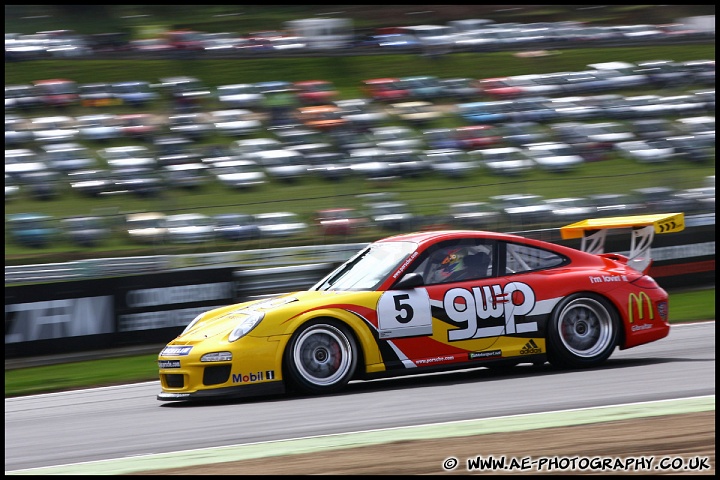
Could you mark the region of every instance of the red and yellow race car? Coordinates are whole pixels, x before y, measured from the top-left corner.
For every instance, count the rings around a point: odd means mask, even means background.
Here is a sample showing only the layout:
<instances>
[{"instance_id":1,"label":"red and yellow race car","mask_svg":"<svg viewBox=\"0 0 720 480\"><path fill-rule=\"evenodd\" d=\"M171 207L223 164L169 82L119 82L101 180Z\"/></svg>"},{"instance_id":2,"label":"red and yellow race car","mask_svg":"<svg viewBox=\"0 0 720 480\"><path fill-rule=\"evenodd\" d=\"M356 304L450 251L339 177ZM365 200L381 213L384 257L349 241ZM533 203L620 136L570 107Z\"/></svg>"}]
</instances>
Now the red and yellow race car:
<instances>
[{"instance_id":1,"label":"red and yellow race car","mask_svg":"<svg viewBox=\"0 0 720 480\"><path fill-rule=\"evenodd\" d=\"M232 396L246 397L295 391L318 394L340 391L349 381L463 368L549 362L563 368L596 367L608 359L616 348L626 349L662 339L669 334L668 294L646 273L650 265L650 247L654 234L681 231L685 226L683 213L591 219L561 228L563 238L582 238L582 247L578 249L511 234L468 230L434 231L397 235L371 243L308 290L213 309L196 317L158 356L161 391L157 397L160 401L193 400ZM631 229L632 246L628 254L602 253L607 229Z\"/></svg>"}]
</instances>

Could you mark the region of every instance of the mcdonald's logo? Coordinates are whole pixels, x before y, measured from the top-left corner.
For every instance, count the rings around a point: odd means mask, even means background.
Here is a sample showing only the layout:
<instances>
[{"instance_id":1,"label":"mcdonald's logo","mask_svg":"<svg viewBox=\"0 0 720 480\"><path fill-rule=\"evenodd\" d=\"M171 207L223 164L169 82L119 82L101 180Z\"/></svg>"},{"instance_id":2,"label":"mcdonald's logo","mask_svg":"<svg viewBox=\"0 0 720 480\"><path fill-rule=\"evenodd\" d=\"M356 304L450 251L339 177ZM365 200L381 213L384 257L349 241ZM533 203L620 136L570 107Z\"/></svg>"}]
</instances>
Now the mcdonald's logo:
<instances>
[{"instance_id":1,"label":"mcdonald's logo","mask_svg":"<svg viewBox=\"0 0 720 480\"><path fill-rule=\"evenodd\" d=\"M640 292L639 294L631 293L628 299L628 313L629 323L633 323L635 310L637 309L637 314L639 321L645 318L645 310L643 307L643 302L647 307L648 316L650 321L654 319L654 313L651 300L645 292Z\"/></svg>"}]
</instances>

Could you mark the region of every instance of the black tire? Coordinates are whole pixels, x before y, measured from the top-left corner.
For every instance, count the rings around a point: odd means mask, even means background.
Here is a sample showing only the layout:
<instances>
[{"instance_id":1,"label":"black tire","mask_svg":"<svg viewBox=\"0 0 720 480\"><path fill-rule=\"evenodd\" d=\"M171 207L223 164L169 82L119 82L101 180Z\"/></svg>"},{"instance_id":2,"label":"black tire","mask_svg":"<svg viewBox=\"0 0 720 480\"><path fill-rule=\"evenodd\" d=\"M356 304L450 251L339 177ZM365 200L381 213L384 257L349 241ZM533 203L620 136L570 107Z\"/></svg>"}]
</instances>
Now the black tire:
<instances>
[{"instance_id":1,"label":"black tire","mask_svg":"<svg viewBox=\"0 0 720 480\"><path fill-rule=\"evenodd\" d=\"M553 311L548 328L548 359L554 366L564 368L587 368L599 365L608 359L617 345L619 334L619 318L615 309L605 298L589 293L570 295L561 301Z\"/></svg>"},{"instance_id":2,"label":"black tire","mask_svg":"<svg viewBox=\"0 0 720 480\"><path fill-rule=\"evenodd\" d=\"M285 363L287 376L290 384L303 393L316 394L323 394L336 392L342 389L354 375L359 355L357 343L347 327L338 322L331 320L315 320L302 327L294 333L285 351Z\"/></svg>"}]
</instances>

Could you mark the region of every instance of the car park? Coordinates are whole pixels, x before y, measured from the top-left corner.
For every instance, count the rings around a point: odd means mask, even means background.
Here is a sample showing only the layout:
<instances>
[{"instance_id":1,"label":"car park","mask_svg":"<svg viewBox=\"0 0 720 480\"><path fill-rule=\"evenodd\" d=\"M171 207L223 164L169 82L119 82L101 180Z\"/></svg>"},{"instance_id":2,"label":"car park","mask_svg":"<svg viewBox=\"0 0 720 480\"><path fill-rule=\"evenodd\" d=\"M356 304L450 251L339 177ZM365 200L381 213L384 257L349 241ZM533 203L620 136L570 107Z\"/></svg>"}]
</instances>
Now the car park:
<instances>
[{"instance_id":1,"label":"car park","mask_svg":"<svg viewBox=\"0 0 720 480\"><path fill-rule=\"evenodd\" d=\"M588 252L517 235L479 231L458 230L424 232L389 237L371 243L305 291L297 291L215 308L200 314L159 353L160 401L194 401L220 398L262 396L292 392L314 395L338 393L351 381L485 366L507 368L523 363L541 365L548 361L557 368L586 369L602 366L616 350L638 347L664 338L670 333L668 295L640 264L623 255ZM562 233L570 238L585 235L584 227L569 225ZM675 216L652 217L650 225ZM506 298L506 302L489 301L490 297Z\"/></svg>"}]
</instances>

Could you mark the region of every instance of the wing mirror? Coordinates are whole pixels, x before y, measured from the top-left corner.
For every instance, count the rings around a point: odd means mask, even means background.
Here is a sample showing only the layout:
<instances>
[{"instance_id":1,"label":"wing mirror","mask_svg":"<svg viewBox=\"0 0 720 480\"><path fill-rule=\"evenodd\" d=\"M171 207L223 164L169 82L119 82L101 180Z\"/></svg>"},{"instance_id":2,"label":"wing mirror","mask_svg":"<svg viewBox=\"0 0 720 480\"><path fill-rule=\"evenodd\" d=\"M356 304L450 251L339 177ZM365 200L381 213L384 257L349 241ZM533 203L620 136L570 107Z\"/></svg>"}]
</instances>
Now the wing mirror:
<instances>
[{"instance_id":1,"label":"wing mirror","mask_svg":"<svg viewBox=\"0 0 720 480\"><path fill-rule=\"evenodd\" d=\"M398 289L409 289L417 287L424 285L424 281L422 275L419 273L409 273L396 283L393 288Z\"/></svg>"}]
</instances>

